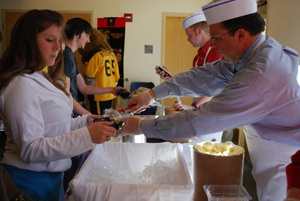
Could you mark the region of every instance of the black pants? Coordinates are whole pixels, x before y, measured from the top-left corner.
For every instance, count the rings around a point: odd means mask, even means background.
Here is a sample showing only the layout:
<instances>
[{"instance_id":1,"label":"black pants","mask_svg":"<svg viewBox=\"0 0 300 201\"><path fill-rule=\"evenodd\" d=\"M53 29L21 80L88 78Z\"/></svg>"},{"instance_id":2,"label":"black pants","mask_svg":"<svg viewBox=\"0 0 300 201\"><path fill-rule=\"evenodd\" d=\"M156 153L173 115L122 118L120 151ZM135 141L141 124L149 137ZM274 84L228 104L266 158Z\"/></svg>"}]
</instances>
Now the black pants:
<instances>
[{"instance_id":1,"label":"black pants","mask_svg":"<svg viewBox=\"0 0 300 201\"><path fill-rule=\"evenodd\" d=\"M66 192L68 188L69 183L73 178L75 175L79 165L81 156L76 156L71 158L72 162L72 164L71 168L64 172L63 183L64 191Z\"/></svg>"},{"instance_id":2,"label":"black pants","mask_svg":"<svg viewBox=\"0 0 300 201\"><path fill-rule=\"evenodd\" d=\"M101 101L99 102L100 108L100 115L103 115L104 114L104 110L107 109L108 109L112 107L112 100L107 100L109 101ZM90 112L93 114L98 114L97 109L97 105L95 101L94 100L94 96L92 95L88 95L88 97L90 105Z\"/></svg>"}]
</instances>

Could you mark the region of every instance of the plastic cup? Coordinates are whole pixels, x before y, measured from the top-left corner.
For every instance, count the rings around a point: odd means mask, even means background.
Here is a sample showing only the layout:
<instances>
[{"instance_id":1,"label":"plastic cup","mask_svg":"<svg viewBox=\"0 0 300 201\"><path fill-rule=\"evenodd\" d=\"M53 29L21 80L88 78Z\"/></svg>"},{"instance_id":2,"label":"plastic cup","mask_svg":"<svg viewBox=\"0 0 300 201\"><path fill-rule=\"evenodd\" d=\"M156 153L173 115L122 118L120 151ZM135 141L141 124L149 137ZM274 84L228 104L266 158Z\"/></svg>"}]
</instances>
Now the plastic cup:
<instances>
[{"instance_id":1,"label":"plastic cup","mask_svg":"<svg viewBox=\"0 0 300 201\"><path fill-rule=\"evenodd\" d=\"M252 198L243 186L237 185L204 185L203 187L206 194L208 198L208 201L248 201L252 199Z\"/></svg>"}]
</instances>

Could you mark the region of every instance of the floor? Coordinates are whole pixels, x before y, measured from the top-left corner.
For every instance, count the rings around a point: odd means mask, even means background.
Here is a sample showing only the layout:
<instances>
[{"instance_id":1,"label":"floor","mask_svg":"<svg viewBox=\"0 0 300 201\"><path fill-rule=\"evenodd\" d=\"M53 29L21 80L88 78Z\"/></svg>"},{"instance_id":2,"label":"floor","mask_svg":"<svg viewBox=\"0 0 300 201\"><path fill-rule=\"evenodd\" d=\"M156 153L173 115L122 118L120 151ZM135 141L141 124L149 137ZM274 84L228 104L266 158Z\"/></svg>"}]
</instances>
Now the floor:
<instances>
[{"instance_id":1,"label":"floor","mask_svg":"<svg viewBox=\"0 0 300 201\"><path fill-rule=\"evenodd\" d=\"M256 193L256 184L253 178L251 173L252 169L252 165L251 164L247 147L246 142L244 138L240 139L241 137L241 131L237 129L234 129L231 135L228 135L228 139L226 140L230 140L235 143L233 144L238 144L243 147L245 148L245 152L244 165L243 184L243 185L248 192L252 198L252 201L258 201L258 199ZM244 135L243 132L242 135ZM224 138L224 133L223 136Z\"/></svg>"},{"instance_id":2,"label":"floor","mask_svg":"<svg viewBox=\"0 0 300 201\"><path fill-rule=\"evenodd\" d=\"M248 192L252 198L252 200L250 201L258 201L258 199L256 193L256 184L253 178L251 173L252 167L252 166L248 159L245 159L244 162L244 170L243 181L243 185Z\"/></svg>"}]
</instances>

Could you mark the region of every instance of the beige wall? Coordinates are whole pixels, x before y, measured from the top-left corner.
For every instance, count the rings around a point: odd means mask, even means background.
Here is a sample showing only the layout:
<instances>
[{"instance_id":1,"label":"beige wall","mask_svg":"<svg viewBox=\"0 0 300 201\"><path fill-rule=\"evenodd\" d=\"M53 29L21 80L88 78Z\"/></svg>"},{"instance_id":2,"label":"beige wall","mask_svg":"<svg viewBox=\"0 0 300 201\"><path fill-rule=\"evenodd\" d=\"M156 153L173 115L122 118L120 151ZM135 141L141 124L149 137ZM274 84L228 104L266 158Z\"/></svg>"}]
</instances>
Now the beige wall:
<instances>
[{"instance_id":1,"label":"beige wall","mask_svg":"<svg viewBox=\"0 0 300 201\"><path fill-rule=\"evenodd\" d=\"M268 35L274 38L282 44L290 47L296 49L300 53L300 0L268 0L267 19L267 35Z\"/></svg>"},{"instance_id":2,"label":"beige wall","mask_svg":"<svg viewBox=\"0 0 300 201\"><path fill-rule=\"evenodd\" d=\"M162 19L162 12L187 13L192 13L201 11L201 6L211 1L209 0L150 0L81 0L52 0L48 1L42 0L0 0L0 9L18 9L27 10L36 8L37 9L51 9L59 11L93 11L93 26L97 26L97 18L106 17L123 17L124 13L133 13L133 23L126 23L125 43L124 76L130 80L125 83L125 87L129 89L129 84L133 81L151 81L158 85L160 81L154 70L155 65L160 64L161 60L161 41ZM153 54L144 54L144 45L153 45ZM2 53L1 48L0 53Z\"/></svg>"},{"instance_id":3,"label":"beige wall","mask_svg":"<svg viewBox=\"0 0 300 201\"><path fill-rule=\"evenodd\" d=\"M124 13L133 13L133 23L126 23L125 44L124 77L130 80L124 84L128 88L131 81L153 81L156 86L160 82L159 78L153 70L155 65L160 64L161 60L161 44L162 12L179 13L192 13L201 11L201 6L211 1L209 0L151 0L105 0L52 0L48 1L42 0L0 0L0 9L19 9L26 10L35 8L40 9L44 8L62 11L93 11L93 26L97 26L97 18L104 17L122 17ZM290 46L300 52L300 0L268 0L267 26L267 34L273 37L284 45ZM144 45L153 45L153 54L144 54ZM0 47L0 54L2 50ZM2 30L2 25L0 28Z\"/></svg>"}]
</instances>

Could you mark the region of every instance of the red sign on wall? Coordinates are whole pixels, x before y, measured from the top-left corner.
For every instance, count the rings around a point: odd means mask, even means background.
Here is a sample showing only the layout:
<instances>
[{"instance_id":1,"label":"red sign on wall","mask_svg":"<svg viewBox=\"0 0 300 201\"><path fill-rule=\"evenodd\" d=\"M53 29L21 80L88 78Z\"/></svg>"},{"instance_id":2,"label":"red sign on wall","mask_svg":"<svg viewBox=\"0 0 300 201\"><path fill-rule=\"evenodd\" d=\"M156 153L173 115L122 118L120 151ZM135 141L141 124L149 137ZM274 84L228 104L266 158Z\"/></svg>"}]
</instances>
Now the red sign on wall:
<instances>
[{"instance_id":1,"label":"red sign on wall","mask_svg":"<svg viewBox=\"0 0 300 201\"><path fill-rule=\"evenodd\" d=\"M109 17L107 18L98 18L98 23L97 27L100 28L118 28L125 27L126 20L125 17L113 17L109 18Z\"/></svg>"}]
</instances>

